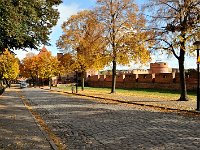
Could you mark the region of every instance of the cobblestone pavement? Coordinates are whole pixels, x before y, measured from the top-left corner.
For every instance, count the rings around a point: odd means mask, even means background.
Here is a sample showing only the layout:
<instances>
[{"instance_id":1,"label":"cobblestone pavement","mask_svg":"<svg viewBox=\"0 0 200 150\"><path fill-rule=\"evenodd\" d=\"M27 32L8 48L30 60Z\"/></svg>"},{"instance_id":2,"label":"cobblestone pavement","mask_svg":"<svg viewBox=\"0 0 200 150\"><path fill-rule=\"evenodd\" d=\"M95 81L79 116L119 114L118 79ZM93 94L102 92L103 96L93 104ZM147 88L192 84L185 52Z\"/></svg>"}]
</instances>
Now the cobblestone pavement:
<instances>
[{"instance_id":1,"label":"cobblestone pavement","mask_svg":"<svg viewBox=\"0 0 200 150\"><path fill-rule=\"evenodd\" d=\"M144 105L148 105L156 107L162 107L171 109L184 110L191 111L195 111L197 106L196 101L192 100L186 101L177 101L178 98L170 99L164 99L156 97L156 98L149 97L149 98L142 96L140 97L128 95L124 95L117 93L113 94L115 95L108 93L99 93L91 92L87 91L87 92L79 90L78 94L80 95L91 96L102 98L117 100L122 102L126 102L135 104ZM60 89L56 87L52 87L52 90L56 91L60 91L63 92L63 89ZM45 89L49 89L49 87L42 87ZM70 90L64 92L71 93L71 91Z\"/></svg>"},{"instance_id":2,"label":"cobblestone pavement","mask_svg":"<svg viewBox=\"0 0 200 150\"><path fill-rule=\"evenodd\" d=\"M26 109L20 98L18 94L19 89L16 89L12 88L10 89L6 89L6 92L1 96L0 97L0 150L20 150L24 149L39 150L48 150L52 149L49 143L46 139L42 132L39 128L30 112Z\"/></svg>"},{"instance_id":3,"label":"cobblestone pavement","mask_svg":"<svg viewBox=\"0 0 200 150\"><path fill-rule=\"evenodd\" d=\"M36 88L27 88L23 90L23 94L32 106L33 109L38 112L57 136L61 138L63 143L67 145L70 150L120 150L174 150L196 150L200 149L200 121L199 117L184 116L173 113L160 112L157 110L150 109L133 106L127 106L123 104L111 103L104 103L103 100L82 97L58 93L54 93Z\"/></svg>"}]
</instances>

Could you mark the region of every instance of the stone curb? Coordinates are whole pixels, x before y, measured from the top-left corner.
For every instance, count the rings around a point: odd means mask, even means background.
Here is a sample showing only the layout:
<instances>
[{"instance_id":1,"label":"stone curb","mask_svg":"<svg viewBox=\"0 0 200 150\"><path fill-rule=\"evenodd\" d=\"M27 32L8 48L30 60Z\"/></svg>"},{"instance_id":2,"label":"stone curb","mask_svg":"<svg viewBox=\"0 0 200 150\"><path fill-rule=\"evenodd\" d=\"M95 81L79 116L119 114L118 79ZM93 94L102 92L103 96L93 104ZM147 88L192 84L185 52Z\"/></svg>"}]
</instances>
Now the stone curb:
<instances>
[{"instance_id":1,"label":"stone curb","mask_svg":"<svg viewBox=\"0 0 200 150\"><path fill-rule=\"evenodd\" d=\"M47 141L48 141L50 145L53 150L58 150L57 146L56 145L53 141L44 130L38 122L34 115L32 113L27 107L28 102L26 98L20 98L22 102L26 108L26 110L27 108L29 112L34 119L35 124L36 124L42 133L45 137Z\"/></svg>"},{"instance_id":2,"label":"stone curb","mask_svg":"<svg viewBox=\"0 0 200 150\"><path fill-rule=\"evenodd\" d=\"M157 109L159 109L163 110L176 112L180 114L183 113L187 113L185 114L200 116L200 111L190 110L186 110L175 108L165 107L152 105L150 104L145 104L132 102L128 102L120 100L108 98L106 98L95 96L82 94L76 93L67 92L49 89L41 88L42 89L50 91L60 92L73 95L83 96L88 97L101 99L106 100L108 100L121 103L130 104L141 106L149 107Z\"/></svg>"}]
</instances>

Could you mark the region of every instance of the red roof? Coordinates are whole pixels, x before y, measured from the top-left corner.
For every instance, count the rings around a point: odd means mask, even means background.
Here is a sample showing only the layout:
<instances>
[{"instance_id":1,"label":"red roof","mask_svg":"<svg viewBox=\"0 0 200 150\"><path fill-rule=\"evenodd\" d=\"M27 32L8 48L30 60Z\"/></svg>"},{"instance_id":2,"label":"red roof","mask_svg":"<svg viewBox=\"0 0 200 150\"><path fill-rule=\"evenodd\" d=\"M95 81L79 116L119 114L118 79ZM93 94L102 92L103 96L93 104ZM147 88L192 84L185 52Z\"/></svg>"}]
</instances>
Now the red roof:
<instances>
[{"instance_id":1,"label":"red roof","mask_svg":"<svg viewBox=\"0 0 200 150\"><path fill-rule=\"evenodd\" d=\"M45 47L44 45L43 47L40 51L38 55L42 55L40 54L48 51Z\"/></svg>"}]
</instances>

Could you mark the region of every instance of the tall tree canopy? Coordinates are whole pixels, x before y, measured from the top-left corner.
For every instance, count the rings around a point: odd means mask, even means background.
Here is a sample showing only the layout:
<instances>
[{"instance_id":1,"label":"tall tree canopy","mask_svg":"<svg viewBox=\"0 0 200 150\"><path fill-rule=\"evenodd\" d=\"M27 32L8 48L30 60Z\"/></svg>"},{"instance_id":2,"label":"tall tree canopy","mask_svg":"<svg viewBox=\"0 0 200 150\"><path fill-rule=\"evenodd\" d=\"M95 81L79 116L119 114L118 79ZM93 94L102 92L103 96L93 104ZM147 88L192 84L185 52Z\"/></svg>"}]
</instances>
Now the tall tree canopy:
<instances>
[{"instance_id":1,"label":"tall tree canopy","mask_svg":"<svg viewBox=\"0 0 200 150\"><path fill-rule=\"evenodd\" d=\"M71 16L67 21L63 23L62 27L63 31L63 34L58 41L57 44L58 47L71 54L72 54L74 62L71 66L75 71L83 72L82 73L82 88L83 90L84 78L84 72L88 69L100 69L104 67L106 62L106 58L104 54L105 44L106 40L103 36L103 27L99 21L98 23L97 16L91 11L86 10L80 12L75 15Z\"/></svg>"},{"instance_id":2,"label":"tall tree canopy","mask_svg":"<svg viewBox=\"0 0 200 150\"><path fill-rule=\"evenodd\" d=\"M110 55L110 59L113 63L112 80L112 88L111 93L115 93L116 75L116 67L117 63L120 64L128 64L133 61L144 63L148 61L150 57L148 49L147 49L149 44L144 41L149 37L149 33L141 29L145 28L145 21L144 16L140 14L137 6L133 0L97 0L97 5L96 10L98 17L100 21L103 25L105 30L104 34L108 43L107 46L107 51Z\"/></svg>"},{"instance_id":3,"label":"tall tree canopy","mask_svg":"<svg viewBox=\"0 0 200 150\"><path fill-rule=\"evenodd\" d=\"M58 11L54 8L62 2L62 0L0 0L0 52L1 52L6 48L12 49L16 49L35 48L40 45L43 44L47 45L49 40L48 36L51 32L51 28L55 25L56 25L59 15Z\"/></svg>"},{"instance_id":4,"label":"tall tree canopy","mask_svg":"<svg viewBox=\"0 0 200 150\"><path fill-rule=\"evenodd\" d=\"M185 55L188 54L194 50L193 44L195 40L200 40L200 4L199 0L149 0L149 3L144 7L152 11L148 18L151 18L151 27L155 31L156 35L154 39L157 41L155 45L154 49L158 49L167 50L168 54L173 54L177 59L179 63L180 77L180 81L181 93L180 100L184 101L188 100L186 87L184 63L185 59Z\"/></svg>"}]
</instances>

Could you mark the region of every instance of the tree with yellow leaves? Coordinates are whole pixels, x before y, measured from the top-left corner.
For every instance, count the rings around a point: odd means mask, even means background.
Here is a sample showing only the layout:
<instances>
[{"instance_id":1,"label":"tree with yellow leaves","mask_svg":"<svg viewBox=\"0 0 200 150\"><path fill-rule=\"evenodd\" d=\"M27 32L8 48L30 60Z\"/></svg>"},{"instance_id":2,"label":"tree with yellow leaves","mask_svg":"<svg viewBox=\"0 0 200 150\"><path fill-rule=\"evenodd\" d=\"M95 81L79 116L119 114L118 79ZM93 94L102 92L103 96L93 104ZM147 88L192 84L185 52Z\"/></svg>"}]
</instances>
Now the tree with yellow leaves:
<instances>
[{"instance_id":1,"label":"tree with yellow leaves","mask_svg":"<svg viewBox=\"0 0 200 150\"><path fill-rule=\"evenodd\" d=\"M42 79L49 79L49 85L51 89L51 81L52 77L58 75L59 71L58 65L59 67L59 60L58 62L57 57L52 56L52 55L50 51L46 51L41 53L37 56L38 60L37 58L38 64L38 76Z\"/></svg>"},{"instance_id":2,"label":"tree with yellow leaves","mask_svg":"<svg viewBox=\"0 0 200 150\"><path fill-rule=\"evenodd\" d=\"M10 86L10 81L17 78L17 77L19 73L19 60L16 58L15 58L14 54L12 54L6 49L0 56L0 80L3 79L6 81L7 86L11 87Z\"/></svg>"},{"instance_id":3,"label":"tree with yellow leaves","mask_svg":"<svg viewBox=\"0 0 200 150\"><path fill-rule=\"evenodd\" d=\"M137 62L144 64L150 60L150 53L147 48L152 44L149 42L147 43L148 36L150 36L150 33L144 30L145 24L145 20L144 16L140 14L137 6L133 0L97 0L98 5L95 9L98 17L101 23L104 27L104 34L107 41L107 45L106 50L110 57L110 62L111 60L113 68L112 71L112 86L111 93L115 93L116 75L116 68L117 64L127 65L131 63L132 61Z\"/></svg>"},{"instance_id":4,"label":"tree with yellow leaves","mask_svg":"<svg viewBox=\"0 0 200 150\"><path fill-rule=\"evenodd\" d=\"M84 88L84 74L87 69L94 69L98 70L103 68L107 62L104 51L106 44L106 40L104 36L103 35L104 31L103 33L104 28L98 20L96 15L93 11L85 10L84 10L70 17L67 21L63 23L62 27L63 31L63 35L60 38L57 43L57 45L59 48L64 50L69 53L73 56L74 63L71 66L75 72L81 72L82 84L82 91Z\"/></svg>"}]
</instances>

